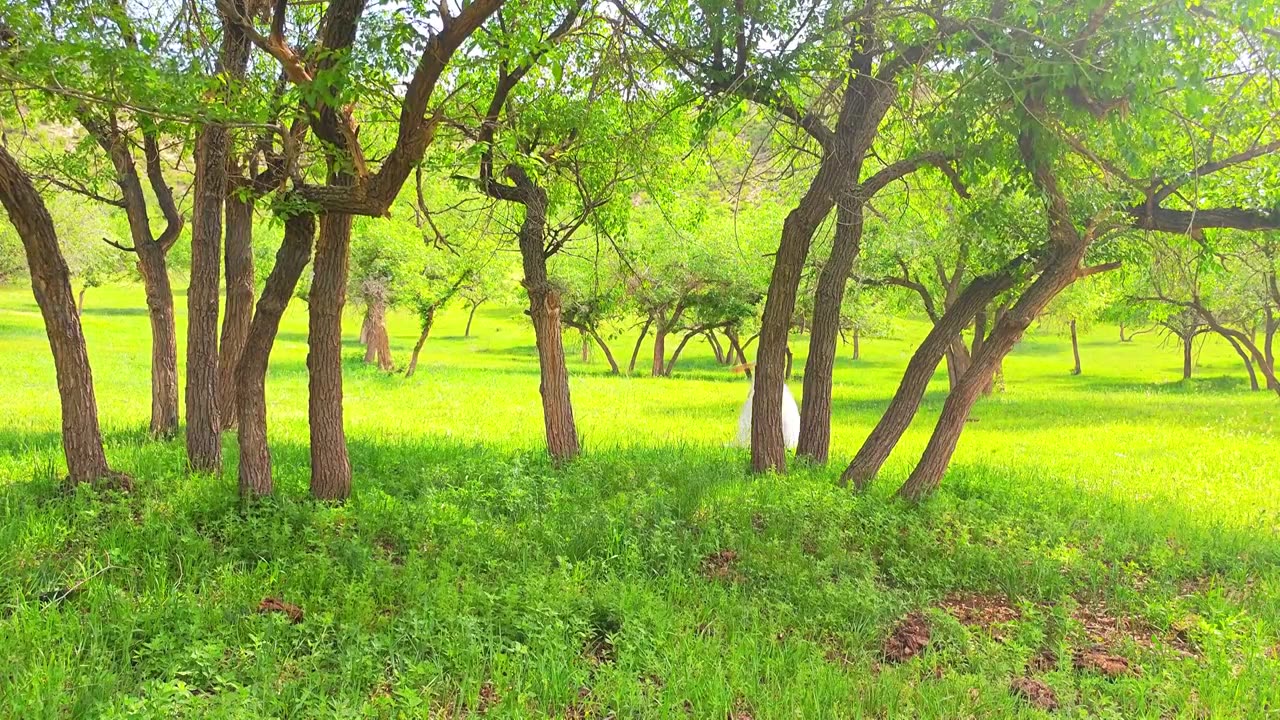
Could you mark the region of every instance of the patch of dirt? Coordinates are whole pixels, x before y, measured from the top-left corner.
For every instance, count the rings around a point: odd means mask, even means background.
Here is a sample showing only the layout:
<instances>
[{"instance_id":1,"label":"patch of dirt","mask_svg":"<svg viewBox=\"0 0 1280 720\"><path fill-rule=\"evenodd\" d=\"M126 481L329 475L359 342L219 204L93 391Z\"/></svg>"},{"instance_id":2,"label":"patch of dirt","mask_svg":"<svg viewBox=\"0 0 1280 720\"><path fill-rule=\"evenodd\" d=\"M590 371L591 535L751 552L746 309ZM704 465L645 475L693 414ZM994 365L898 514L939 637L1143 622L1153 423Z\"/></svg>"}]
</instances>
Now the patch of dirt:
<instances>
[{"instance_id":1,"label":"patch of dirt","mask_svg":"<svg viewBox=\"0 0 1280 720\"><path fill-rule=\"evenodd\" d=\"M718 581L735 582L741 580L741 574L737 569L738 553L731 549L724 549L706 556L701 561L700 570L701 574L708 579Z\"/></svg>"},{"instance_id":2,"label":"patch of dirt","mask_svg":"<svg viewBox=\"0 0 1280 720\"><path fill-rule=\"evenodd\" d=\"M1010 691L1016 696L1033 706L1048 711L1058 710L1059 702L1054 690L1042 681L1032 677L1014 677L1010 683Z\"/></svg>"},{"instance_id":3,"label":"patch of dirt","mask_svg":"<svg viewBox=\"0 0 1280 720\"><path fill-rule=\"evenodd\" d=\"M1127 658L1105 652L1105 648L1092 648L1090 649L1077 650L1073 657L1074 665L1078 670L1087 671L1096 671L1110 678L1115 678L1127 675L1136 675L1140 674L1139 668L1131 664Z\"/></svg>"},{"instance_id":4,"label":"patch of dirt","mask_svg":"<svg viewBox=\"0 0 1280 720\"><path fill-rule=\"evenodd\" d=\"M913 612L898 623L884 642L883 651L884 657L887 661L897 663L906 661L920 653L929 643L931 639L931 628L926 618L920 612Z\"/></svg>"},{"instance_id":5,"label":"patch of dirt","mask_svg":"<svg viewBox=\"0 0 1280 720\"><path fill-rule=\"evenodd\" d=\"M761 513L757 512L751 516L751 523L754 530L758 533L764 531L767 526L764 516Z\"/></svg>"},{"instance_id":6,"label":"patch of dirt","mask_svg":"<svg viewBox=\"0 0 1280 720\"><path fill-rule=\"evenodd\" d=\"M1135 617L1114 614L1104 603L1087 604L1082 604L1072 613L1072 617L1083 626L1089 641L1094 644L1112 647L1123 644L1127 641L1145 649L1155 648L1154 638L1159 638L1163 644L1170 646L1177 652L1185 656L1195 656L1197 653L1186 630L1164 633L1143 619Z\"/></svg>"},{"instance_id":7,"label":"patch of dirt","mask_svg":"<svg viewBox=\"0 0 1280 720\"><path fill-rule=\"evenodd\" d=\"M727 720L754 720L754 716L745 700L738 698L735 702L732 710L727 716Z\"/></svg>"},{"instance_id":8,"label":"patch of dirt","mask_svg":"<svg viewBox=\"0 0 1280 720\"><path fill-rule=\"evenodd\" d=\"M1015 621L1021 618L1021 613L1010 602L1006 596L999 594L985 594L966 592L950 593L939 605L963 624L969 626L978 626L988 630L995 625Z\"/></svg>"},{"instance_id":9,"label":"patch of dirt","mask_svg":"<svg viewBox=\"0 0 1280 720\"><path fill-rule=\"evenodd\" d=\"M297 624L303 622L303 612L301 608L296 605L285 602L277 598L271 597L266 597L260 603L256 611L261 614L276 613L284 614L289 618L292 623Z\"/></svg>"}]
</instances>

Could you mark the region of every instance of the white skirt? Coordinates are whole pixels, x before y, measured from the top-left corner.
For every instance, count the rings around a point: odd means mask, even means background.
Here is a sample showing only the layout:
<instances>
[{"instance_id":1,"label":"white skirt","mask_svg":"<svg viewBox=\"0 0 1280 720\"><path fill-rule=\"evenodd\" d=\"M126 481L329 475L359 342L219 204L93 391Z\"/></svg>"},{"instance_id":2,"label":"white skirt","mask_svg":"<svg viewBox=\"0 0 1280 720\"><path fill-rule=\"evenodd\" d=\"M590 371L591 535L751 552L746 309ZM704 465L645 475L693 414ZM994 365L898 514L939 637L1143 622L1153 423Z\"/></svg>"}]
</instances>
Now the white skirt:
<instances>
[{"instance_id":1,"label":"white skirt","mask_svg":"<svg viewBox=\"0 0 1280 720\"><path fill-rule=\"evenodd\" d=\"M787 449L793 449L797 446L800 426L800 418L797 404L788 386L784 381L781 414L781 421L784 439ZM737 437L731 445L735 447L747 448L751 447L751 432L752 412L754 393L754 377L746 401L740 414Z\"/></svg>"}]
</instances>

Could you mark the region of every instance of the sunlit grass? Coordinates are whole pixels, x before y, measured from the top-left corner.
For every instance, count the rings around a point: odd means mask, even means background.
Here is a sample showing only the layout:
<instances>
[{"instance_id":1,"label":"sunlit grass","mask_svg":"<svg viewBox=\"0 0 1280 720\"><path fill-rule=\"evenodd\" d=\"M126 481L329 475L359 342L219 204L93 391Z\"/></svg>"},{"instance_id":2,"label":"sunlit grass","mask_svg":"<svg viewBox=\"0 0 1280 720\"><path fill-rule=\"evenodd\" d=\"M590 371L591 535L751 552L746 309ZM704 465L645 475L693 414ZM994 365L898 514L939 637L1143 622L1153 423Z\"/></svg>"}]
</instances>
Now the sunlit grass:
<instances>
[{"instance_id":1,"label":"sunlit grass","mask_svg":"<svg viewBox=\"0 0 1280 720\"><path fill-rule=\"evenodd\" d=\"M902 319L888 338L864 339L859 363L842 347L836 375L833 466L770 479L746 476L744 452L726 449L747 385L713 361L705 344L691 345L673 378L609 377L603 360L580 363L576 335L567 335L574 407L586 454L577 464L556 471L543 459L536 359L530 334L516 308L482 308L468 339L460 310L440 319L412 380L364 367L354 341L359 316L348 317L345 394L356 494L345 507L323 507L307 501L305 306L295 302L284 322L267 386L279 498L244 512L234 494L234 435L226 437L227 469L221 478L184 474L182 442L147 442L148 337L140 287L90 290L84 319L111 462L138 480L131 497L63 492L52 360L29 288L0 290L0 713L15 717L412 717L481 711L497 717L819 717L1005 717L1038 714L1009 693L1008 683L1042 647L1056 651L1058 664L1037 673L1056 690L1066 714L1111 717L1261 717L1280 709L1280 441L1280 403L1269 393L1249 393L1240 362L1228 346L1211 341L1201 350L1195 381L1180 383L1181 352L1148 334L1122 345L1113 327L1098 327L1084 337L1084 376L1072 378L1066 339L1032 332L1006 364L1007 390L978 404L940 493L917 510L889 499L922 448L946 392L945 372L936 374L923 411L870 494L856 498L834 486L835 476L877 419L925 325ZM1008 594L1023 614L998 640L930 608L934 640L923 655L899 666L880 662L882 638L901 616L959 589ZM1069 650L1090 643L1070 614L1080 604L1101 603L1167 637L1184 637L1195 656L1123 643L1113 649L1141 667L1142 675L1109 680L1073 669ZM395 314L390 327L396 360L403 365L417 333L412 316ZM299 605L307 615L299 625L254 611L268 594ZM706 557L725 549L735 554L728 573L707 578ZM625 365L635 333L628 329L614 341L615 356ZM39 596L83 582L80 593L52 604ZM612 647L604 662L586 650L602 638ZM808 337L793 341L800 368Z\"/></svg>"}]
</instances>

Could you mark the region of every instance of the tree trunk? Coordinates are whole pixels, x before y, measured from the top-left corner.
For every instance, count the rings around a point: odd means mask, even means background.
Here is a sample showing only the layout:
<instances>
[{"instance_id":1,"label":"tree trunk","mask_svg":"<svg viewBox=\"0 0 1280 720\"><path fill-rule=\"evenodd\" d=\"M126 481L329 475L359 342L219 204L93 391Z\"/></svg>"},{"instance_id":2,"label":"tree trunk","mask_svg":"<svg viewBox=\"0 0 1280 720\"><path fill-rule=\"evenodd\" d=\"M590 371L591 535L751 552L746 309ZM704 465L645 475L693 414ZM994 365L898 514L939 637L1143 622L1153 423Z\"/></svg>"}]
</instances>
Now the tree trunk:
<instances>
[{"instance_id":1,"label":"tree trunk","mask_svg":"<svg viewBox=\"0 0 1280 720\"><path fill-rule=\"evenodd\" d=\"M265 381L270 353L284 312L311 254L311 247L315 232L315 216L308 214L292 216L286 221L284 239L256 307L237 370L237 397L239 460L239 485L241 496L247 498L272 494L273 486L270 456L266 433Z\"/></svg>"},{"instance_id":2,"label":"tree trunk","mask_svg":"<svg viewBox=\"0 0 1280 720\"><path fill-rule=\"evenodd\" d=\"M423 324L421 334L414 347L408 367L405 374L406 378L412 377L415 373L420 352L427 339L434 322L434 318L435 308L430 308L427 312Z\"/></svg>"},{"instance_id":3,"label":"tree trunk","mask_svg":"<svg viewBox=\"0 0 1280 720\"><path fill-rule=\"evenodd\" d=\"M725 329L726 338L728 338L730 345L728 353L730 359L730 363L734 362L733 357L736 353L738 364L746 364L745 352L740 344L736 330L731 327Z\"/></svg>"},{"instance_id":4,"label":"tree trunk","mask_svg":"<svg viewBox=\"0 0 1280 720\"><path fill-rule=\"evenodd\" d=\"M644 339L647 335L649 329L653 321L651 315L645 322L635 344L628 368L629 375L634 373L640 349Z\"/></svg>"},{"instance_id":5,"label":"tree trunk","mask_svg":"<svg viewBox=\"0 0 1280 720\"><path fill-rule=\"evenodd\" d=\"M957 334L946 354L949 386L953 391L969 366L971 358L961 336Z\"/></svg>"},{"instance_id":6,"label":"tree trunk","mask_svg":"<svg viewBox=\"0 0 1280 720\"><path fill-rule=\"evenodd\" d=\"M186 443L189 465L197 471L218 471L221 467L221 423L218 416L218 362L220 274L223 212L227 194L227 163L230 140L227 127L211 122L199 129L196 139L191 241L190 283L188 289L188 328L186 368ZM236 23L223 17L223 31L218 66L223 88L231 90L245 74L249 52L249 39ZM247 11L244 0L236 0L233 4L240 13ZM224 91L223 102L230 102L232 94Z\"/></svg>"},{"instance_id":7,"label":"tree trunk","mask_svg":"<svg viewBox=\"0 0 1280 720\"><path fill-rule=\"evenodd\" d=\"M178 431L179 417L177 354L177 337L174 300L166 265L165 251L158 243L148 242L137 245L138 265L143 279L152 337L151 360L151 409L150 434L154 437L171 437Z\"/></svg>"},{"instance_id":8,"label":"tree trunk","mask_svg":"<svg viewBox=\"0 0 1280 720\"><path fill-rule=\"evenodd\" d=\"M673 371L675 366L688 342L694 337L699 334L699 331L692 331L685 334L675 349L669 362L665 363L664 372L665 376L670 377Z\"/></svg>"},{"instance_id":9,"label":"tree trunk","mask_svg":"<svg viewBox=\"0 0 1280 720\"><path fill-rule=\"evenodd\" d=\"M470 337L472 325L474 318L479 306L483 301L472 304L468 317L464 333L464 337Z\"/></svg>"},{"instance_id":10,"label":"tree trunk","mask_svg":"<svg viewBox=\"0 0 1280 720\"><path fill-rule=\"evenodd\" d=\"M310 453L312 466L310 487L313 497L322 500L345 500L351 493L351 471L343 422L342 347L342 313L345 302L352 223L352 215L326 212L320 219L309 305L309 331L308 344Z\"/></svg>"},{"instance_id":11,"label":"tree trunk","mask_svg":"<svg viewBox=\"0 0 1280 720\"><path fill-rule=\"evenodd\" d=\"M228 135L225 127L211 123L199 131L196 143L190 282L188 290L188 331L186 358L186 444L190 468L197 471L214 472L221 467L221 445L217 398L218 364L218 326L223 203L226 193L226 159Z\"/></svg>"},{"instance_id":12,"label":"tree trunk","mask_svg":"<svg viewBox=\"0 0 1280 720\"><path fill-rule=\"evenodd\" d=\"M611 374L616 375L620 374L619 367L608 345L596 330L590 330L589 333L603 353L610 367Z\"/></svg>"},{"instance_id":13,"label":"tree trunk","mask_svg":"<svg viewBox=\"0 0 1280 720\"><path fill-rule=\"evenodd\" d=\"M755 369L751 440L751 470L757 473L786 471L786 447L781 424L783 391L782 387L786 377L786 355L791 318L794 313L799 283L814 233L834 204L832 192L836 183L849 181L848 173L832 155L823 163L805 195L785 219L765 302Z\"/></svg>"},{"instance_id":14,"label":"tree trunk","mask_svg":"<svg viewBox=\"0 0 1280 720\"><path fill-rule=\"evenodd\" d=\"M1126 337L1125 329L1125 325L1122 321L1119 325L1119 338L1122 343L1131 341L1132 337Z\"/></svg>"},{"instance_id":15,"label":"tree trunk","mask_svg":"<svg viewBox=\"0 0 1280 720\"><path fill-rule=\"evenodd\" d=\"M590 359L591 337L584 331L580 331L581 355L581 361L585 364L589 363Z\"/></svg>"},{"instance_id":16,"label":"tree trunk","mask_svg":"<svg viewBox=\"0 0 1280 720\"><path fill-rule=\"evenodd\" d=\"M725 353L723 348L716 337L714 329L709 329L704 333L712 349L717 363L722 365L726 364Z\"/></svg>"},{"instance_id":17,"label":"tree trunk","mask_svg":"<svg viewBox=\"0 0 1280 720\"><path fill-rule=\"evenodd\" d=\"M1260 387L1258 382L1253 363L1248 353L1237 340L1229 335L1223 335L1240 357L1244 365L1249 378L1250 386L1250 391L1259 391Z\"/></svg>"},{"instance_id":18,"label":"tree trunk","mask_svg":"<svg viewBox=\"0 0 1280 720\"><path fill-rule=\"evenodd\" d=\"M76 309L77 316L82 316L84 307L84 297L88 287L83 285L78 294Z\"/></svg>"},{"instance_id":19,"label":"tree trunk","mask_svg":"<svg viewBox=\"0 0 1280 720\"><path fill-rule=\"evenodd\" d=\"M1188 380L1192 378L1193 362L1193 346L1194 334L1189 334L1180 337L1183 351L1183 379Z\"/></svg>"},{"instance_id":20,"label":"tree trunk","mask_svg":"<svg viewBox=\"0 0 1280 720\"><path fill-rule=\"evenodd\" d=\"M814 312L802 391L803 404L800 409L800 433L796 454L812 462L826 464L829 454L831 423L832 381L843 298L852 266L859 252L863 226L862 203L846 198L837 207L836 225L831 254L821 272L815 294ZM788 350L786 376L790 377L792 358Z\"/></svg>"},{"instance_id":21,"label":"tree trunk","mask_svg":"<svg viewBox=\"0 0 1280 720\"><path fill-rule=\"evenodd\" d=\"M1081 375L1082 371L1077 331L1077 321L1073 318L1070 322L1070 332L1074 362L1074 366L1072 374L1076 376Z\"/></svg>"},{"instance_id":22,"label":"tree trunk","mask_svg":"<svg viewBox=\"0 0 1280 720\"><path fill-rule=\"evenodd\" d=\"M110 471L105 457L86 345L69 278L69 270L60 251L54 225L45 205L29 178L0 143L0 200L24 247L34 295L42 315L54 360L61 408L63 448L68 467L68 481L73 484L121 478Z\"/></svg>"},{"instance_id":23,"label":"tree trunk","mask_svg":"<svg viewBox=\"0 0 1280 720\"><path fill-rule=\"evenodd\" d=\"M1016 268L1010 266L1000 271L974 279L935 323L910 360L890 404L841 477L841 484L847 486L851 481L858 490L864 489L876 475L909 426L917 411L934 371L953 341L981 308L1002 292L1013 286Z\"/></svg>"},{"instance_id":24,"label":"tree trunk","mask_svg":"<svg viewBox=\"0 0 1280 720\"><path fill-rule=\"evenodd\" d=\"M665 375L665 342L667 331L660 322L655 328L655 338L652 355L651 377L659 377Z\"/></svg>"},{"instance_id":25,"label":"tree trunk","mask_svg":"<svg viewBox=\"0 0 1280 720\"><path fill-rule=\"evenodd\" d=\"M1280 317L1277 317L1273 308L1266 308L1264 347L1264 361L1271 370L1271 376L1268 380L1271 384L1270 390L1280 390L1276 383L1280 382L1280 379L1276 378L1276 366L1274 350L1274 343L1275 337L1280 328Z\"/></svg>"},{"instance_id":26,"label":"tree trunk","mask_svg":"<svg viewBox=\"0 0 1280 720\"><path fill-rule=\"evenodd\" d=\"M970 358L976 355L982 348L988 328L987 306L985 305L975 313L974 322L974 328L971 349ZM988 381L984 387L982 393L983 396L988 396L993 392L994 382L994 375L992 380Z\"/></svg>"},{"instance_id":27,"label":"tree trunk","mask_svg":"<svg viewBox=\"0 0 1280 720\"><path fill-rule=\"evenodd\" d=\"M237 388L236 373L252 320L254 296L254 270L252 248L252 238L254 203L231 193L226 197L225 212L225 245L224 252L226 283L226 300L219 351L218 400L218 413L223 430L236 427L238 414L235 407Z\"/></svg>"},{"instance_id":28,"label":"tree trunk","mask_svg":"<svg viewBox=\"0 0 1280 720\"><path fill-rule=\"evenodd\" d=\"M936 489L948 465L969 414L983 387L1002 359L1017 343L1027 328L1049 302L1073 282L1077 275L1079 263L1087 248L1087 242L1078 239L1057 243L1055 255L1042 272L997 323L991 334L984 342L980 356L973 358L968 370L947 398L934 430L919 462L897 494L915 503Z\"/></svg>"},{"instance_id":29,"label":"tree trunk","mask_svg":"<svg viewBox=\"0 0 1280 720\"><path fill-rule=\"evenodd\" d=\"M785 369L785 380L791 380L793 372L793 365L794 357L791 349L788 345L785 349L785 356L786 360Z\"/></svg>"},{"instance_id":30,"label":"tree trunk","mask_svg":"<svg viewBox=\"0 0 1280 720\"><path fill-rule=\"evenodd\" d=\"M540 392L543 404L545 432L549 454L557 464L567 462L579 455L579 445L573 416L562 337L560 320L561 308L559 294L548 279L544 244L547 206L546 190L529 184L525 177L525 216L520 228L519 239L524 275L523 283L530 301L530 314L534 327L540 367Z\"/></svg>"},{"instance_id":31,"label":"tree trunk","mask_svg":"<svg viewBox=\"0 0 1280 720\"><path fill-rule=\"evenodd\" d=\"M363 359L364 364L373 364L376 360L377 354L374 339L376 335L376 330L374 329L373 306L371 302L366 305L366 311L363 318L359 342L365 345L365 353Z\"/></svg>"},{"instance_id":32,"label":"tree trunk","mask_svg":"<svg viewBox=\"0 0 1280 720\"><path fill-rule=\"evenodd\" d=\"M853 351L852 360L856 361L860 360L860 331L855 327L852 332L852 341Z\"/></svg>"}]
</instances>

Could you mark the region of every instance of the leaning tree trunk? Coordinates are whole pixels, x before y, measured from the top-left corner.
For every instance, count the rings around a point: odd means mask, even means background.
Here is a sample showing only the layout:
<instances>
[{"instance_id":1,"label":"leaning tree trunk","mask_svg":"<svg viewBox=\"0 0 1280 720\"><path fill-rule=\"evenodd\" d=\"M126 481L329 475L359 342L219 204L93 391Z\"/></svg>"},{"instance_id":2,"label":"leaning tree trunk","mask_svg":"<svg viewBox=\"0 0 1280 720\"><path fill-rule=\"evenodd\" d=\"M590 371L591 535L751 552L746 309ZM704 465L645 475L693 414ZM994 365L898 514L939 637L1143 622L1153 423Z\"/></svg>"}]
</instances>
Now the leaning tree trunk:
<instances>
[{"instance_id":1,"label":"leaning tree trunk","mask_svg":"<svg viewBox=\"0 0 1280 720\"><path fill-rule=\"evenodd\" d=\"M218 364L218 331L222 214L226 185L226 159L228 135L225 127L211 123L199 132L196 145L190 284L188 290L188 329L186 363L186 445L190 468L199 471L217 471L221 464L221 445L217 398Z\"/></svg>"},{"instance_id":2,"label":"leaning tree trunk","mask_svg":"<svg viewBox=\"0 0 1280 720\"><path fill-rule=\"evenodd\" d=\"M1077 321L1074 319L1070 319L1070 334L1072 345L1074 364L1072 375L1078 376L1082 374L1077 328Z\"/></svg>"},{"instance_id":3,"label":"leaning tree trunk","mask_svg":"<svg viewBox=\"0 0 1280 720\"><path fill-rule=\"evenodd\" d=\"M629 375L634 373L640 349L644 339L647 335L649 329L653 322L652 315L645 322L638 337L633 349L628 368Z\"/></svg>"},{"instance_id":4,"label":"leaning tree trunk","mask_svg":"<svg viewBox=\"0 0 1280 720\"><path fill-rule=\"evenodd\" d=\"M620 375L620 369L608 345L599 333L595 330L589 330L589 333L603 353L610 368L611 375Z\"/></svg>"},{"instance_id":5,"label":"leaning tree trunk","mask_svg":"<svg viewBox=\"0 0 1280 720\"><path fill-rule=\"evenodd\" d=\"M218 400L218 414L223 430L234 428L237 423L236 399L237 389L236 373L252 320L254 296L254 270L252 248L253 201L229 193L225 205L225 246L224 250L226 285L226 301L219 349Z\"/></svg>"},{"instance_id":6,"label":"leaning tree trunk","mask_svg":"<svg viewBox=\"0 0 1280 720\"><path fill-rule=\"evenodd\" d=\"M910 360L890 404L841 477L841 485L852 483L859 490L864 489L877 474L909 426L917 411L937 366L952 343L979 310L999 294L1012 287L1015 275L1013 266L978 278L970 283L935 323Z\"/></svg>"},{"instance_id":7,"label":"leaning tree trunk","mask_svg":"<svg viewBox=\"0 0 1280 720\"><path fill-rule=\"evenodd\" d=\"M724 350L717 338L714 329L708 329L705 334L709 344L712 349L717 363L722 365L727 363Z\"/></svg>"},{"instance_id":8,"label":"leaning tree trunk","mask_svg":"<svg viewBox=\"0 0 1280 720\"><path fill-rule=\"evenodd\" d=\"M786 371L790 321L794 313L799 283L814 233L834 205L833 189L837 183L849 180L848 175L832 155L823 163L806 193L785 220L771 276L762 319L755 371L751 440L751 470L757 473L786 471L786 450L781 423L783 393Z\"/></svg>"},{"instance_id":9,"label":"leaning tree trunk","mask_svg":"<svg viewBox=\"0 0 1280 720\"><path fill-rule=\"evenodd\" d=\"M525 215L518 234L524 273L523 283L530 301L530 315L534 328L540 367L540 392L542 399L546 439L549 453L556 463L572 461L579 453L579 444L573 416L561 330L561 306L558 292L548 279L544 241L546 224L547 196L544 189L532 185L524 177L523 187Z\"/></svg>"},{"instance_id":10,"label":"leaning tree trunk","mask_svg":"<svg viewBox=\"0 0 1280 720\"><path fill-rule=\"evenodd\" d=\"M475 315L482 301L472 304L468 317L464 333L464 337L470 337L472 325Z\"/></svg>"},{"instance_id":11,"label":"leaning tree trunk","mask_svg":"<svg viewBox=\"0 0 1280 720\"><path fill-rule=\"evenodd\" d=\"M898 492L901 497L915 503L936 489L950 461L965 423L983 387L1007 353L1011 351L1027 328L1050 301L1075 280L1079 263L1087 247L1083 240L1058 248L1058 255L1051 260L1041 274L997 323L989 337L984 341L981 355L974 358L964 376L948 396L934 430L918 464Z\"/></svg>"},{"instance_id":12,"label":"leaning tree trunk","mask_svg":"<svg viewBox=\"0 0 1280 720\"><path fill-rule=\"evenodd\" d=\"M664 366L664 375L670 377L677 363L689 341L700 333L697 329L685 334L677 345L676 349L674 350L670 359Z\"/></svg>"},{"instance_id":13,"label":"leaning tree trunk","mask_svg":"<svg viewBox=\"0 0 1280 720\"><path fill-rule=\"evenodd\" d=\"M1224 336L1242 360L1249 379L1251 391L1259 391L1260 389L1253 363L1248 353L1237 340L1229 335Z\"/></svg>"},{"instance_id":14,"label":"leaning tree trunk","mask_svg":"<svg viewBox=\"0 0 1280 720\"><path fill-rule=\"evenodd\" d=\"M434 322L434 318L435 308L431 308L427 312L424 319L422 329L420 336L415 345L405 375L406 378L412 377L416 371L420 352L427 339Z\"/></svg>"},{"instance_id":15,"label":"leaning tree trunk","mask_svg":"<svg viewBox=\"0 0 1280 720\"><path fill-rule=\"evenodd\" d=\"M841 307L850 271L859 252L863 226L862 204L852 199L842 199L837 208L836 226L831 254L820 274L815 296L814 313L803 382L799 440L796 454L813 462L825 464L829 455L831 423L832 381L839 329Z\"/></svg>"},{"instance_id":16,"label":"leaning tree trunk","mask_svg":"<svg viewBox=\"0 0 1280 720\"><path fill-rule=\"evenodd\" d=\"M309 305L309 331L308 344L310 453L312 466L310 487L313 497L323 500L345 500L351 493L351 469L344 430L342 368L342 312L345 304L352 222L352 215L326 212L320 219Z\"/></svg>"},{"instance_id":17,"label":"leaning tree trunk","mask_svg":"<svg viewBox=\"0 0 1280 720\"><path fill-rule=\"evenodd\" d=\"M973 327L973 335L970 353L970 359L981 351L988 328L987 308L985 304L974 316ZM994 386L994 375L992 380L988 381L984 387L982 392L983 396L988 396L993 392Z\"/></svg>"},{"instance_id":18,"label":"leaning tree trunk","mask_svg":"<svg viewBox=\"0 0 1280 720\"><path fill-rule=\"evenodd\" d=\"M152 337L151 362L151 409L150 434L154 437L169 437L177 433L179 420L177 353L177 337L174 300L166 265L165 251L158 243L147 242L136 245L139 269L143 278Z\"/></svg>"},{"instance_id":19,"label":"leaning tree trunk","mask_svg":"<svg viewBox=\"0 0 1280 720\"><path fill-rule=\"evenodd\" d=\"M34 294L42 315L54 360L61 407L63 448L68 467L68 482L75 484L116 478L106 461L98 418L92 375L80 320L69 279L69 270L60 251L54 225L45 205L32 183L4 147L0 144L0 200L24 247Z\"/></svg>"},{"instance_id":20,"label":"leaning tree trunk","mask_svg":"<svg viewBox=\"0 0 1280 720\"><path fill-rule=\"evenodd\" d=\"M273 493L271 462L266 433L265 381L270 353L284 312L311 254L311 246L315 233L315 217L309 213L291 217L286 221L284 239L256 307L237 370L237 397L239 460L239 489L242 497L266 496Z\"/></svg>"}]
</instances>

